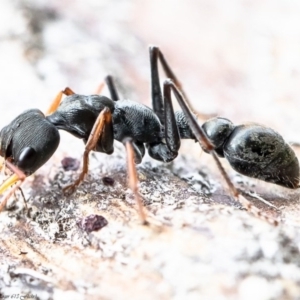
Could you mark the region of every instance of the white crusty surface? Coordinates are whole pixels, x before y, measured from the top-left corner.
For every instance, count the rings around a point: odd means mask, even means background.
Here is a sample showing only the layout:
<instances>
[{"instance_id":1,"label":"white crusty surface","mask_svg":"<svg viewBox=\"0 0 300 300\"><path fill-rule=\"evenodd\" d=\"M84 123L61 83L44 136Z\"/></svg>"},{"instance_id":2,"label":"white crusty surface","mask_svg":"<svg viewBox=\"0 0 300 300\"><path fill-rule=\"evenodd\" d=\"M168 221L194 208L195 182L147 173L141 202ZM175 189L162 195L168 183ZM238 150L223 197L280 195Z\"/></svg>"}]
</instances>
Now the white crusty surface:
<instances>
[{"instance_id":1,"label":"white crusty surface","mask_svg":"<svg viewBox=\"0 0 300 300\"><path fill-rule=\"evenodd\" d=\"M156 162L147 157L137 169L140 182L140 190L149 217L150 227L141 226L135 207L134 199L127 184L124 146L116 142L113 155L91 154L90 173L74 195L65 198L60 188L77 178L78 171L63 171L61 161L65 156L80 159L83 152L83 142L63 132L60 146L50 161L25 182L23 187L29 211L23 210L22 198L18 195L8 203L9 209L0 214L0 298L27 295L27 299L218 299L300 299L300 255L299 192L285 189L237 175L225 161L225 166L234 182L239 188L257 193L277 207L278 211L257 200L252 203L270 215L279 216L283 222L276 228L244 211L232 198L211 157L199 150L199 146L193 142L184 142L179 157L169 165ZM281 1L257 2L208 1L176 3L169 1L90 0L86 1L16 1L2 0L0 12L0 122L1 128L25 109L38 108L45 111L58 92L68 86L80 94L93 93L106 74L117 76L123 97L150 105L148 45L155 44L161 47L191 98L191 103L202 112L219 114L237 123L252 121L270 126L290 140L299 141L299 77L300 71L299 48L299 5L292 1L284 5ZM82 231L77 224L80 219L91 214L99 214L106 218L108 225L99 231L88 233ZM115 179L113 186L104 185L101 179L105 176Z\"/></svg>"}]
</instances>

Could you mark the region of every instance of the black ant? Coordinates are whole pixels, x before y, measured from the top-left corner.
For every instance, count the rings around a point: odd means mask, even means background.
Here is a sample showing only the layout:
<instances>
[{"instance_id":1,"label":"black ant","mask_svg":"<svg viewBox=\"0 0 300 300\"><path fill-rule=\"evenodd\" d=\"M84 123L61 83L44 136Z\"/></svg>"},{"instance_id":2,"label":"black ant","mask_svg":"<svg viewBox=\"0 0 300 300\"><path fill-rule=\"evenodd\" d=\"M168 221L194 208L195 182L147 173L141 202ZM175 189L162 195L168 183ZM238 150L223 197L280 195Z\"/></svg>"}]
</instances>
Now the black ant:
<instances>
[{"instance_id":1,"label":"black ant","mask_svg":"<svg viewBox=\"0 0 300 300\"><path fill-rule=\"evenodd\" d=\"M0 186L0 194L15 182L19 181L12 191L20 186L25 177L33 173L40 167L52 156L59 144L59 136L58 129L65 130L84 141L86 145L83 157L83 168L77 180L72 184L64 188L64 192L72 192L81 183L88 171L88 158L90 150L111 154L114 150L113 145L114 139L122 142L126 145L130 185L137 200L142 221L146 223L146 217L142 209L142 203L138 192L136 171L134 163L140 163L145 153L145 146L151 158L168 163L177 157L181 139L192 139L199 142L204 151L211 154L235 198L239 200L246 209L276 225L278 221L264 214L241 195L230 180L218 157L226 157L233 169L244 175L280 185L288 188L297 189L299 182L299 162L294 152L278 133L271 129L260 125L254 124L235 126L228 119L217 117L206 121L201 128L187 103L187 98L179 82L158 47L150 47L151 86L152 90L152 109L138 103L127 100L120 100L111 76L105 78L112 98L98 95L85 96L76 94L69 88L59 93L53 102L46 116L38 110L29 110L20 115L0 131L0 154L5 158L7 166L15 173ZM164 81L162 93L160 86L158 67L159 60L168 79ZM171 90L181 107L182 111L174 112L171 99ZM0 209L4 206L8 198L14 192L10 192L3 200ZM62 100L63 95L67 96Z\"/></svg>"}]
</instances>

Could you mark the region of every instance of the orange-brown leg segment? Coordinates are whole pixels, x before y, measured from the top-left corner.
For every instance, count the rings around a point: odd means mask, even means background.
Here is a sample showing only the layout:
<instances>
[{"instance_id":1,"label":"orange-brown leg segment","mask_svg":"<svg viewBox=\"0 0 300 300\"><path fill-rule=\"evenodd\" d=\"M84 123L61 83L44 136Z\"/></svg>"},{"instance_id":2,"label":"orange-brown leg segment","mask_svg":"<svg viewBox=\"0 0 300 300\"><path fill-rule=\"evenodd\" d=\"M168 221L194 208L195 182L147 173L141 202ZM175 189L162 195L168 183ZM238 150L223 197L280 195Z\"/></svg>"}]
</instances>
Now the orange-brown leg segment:
<instances>
[{"instance_id":1,"label":"orange-brown leg segment","mask_svg":"<svg viewBox=\"0 0 300 300\"><path fill-rule=\"evenodd\" d=\"M23 172L11 163L8 161L6 161L6 164L9 169L15 173L9 177L0 187L0 194L2 194L10 187L15 183L16 183L16 185L12 187L12 189L1 199L0 206L0 211L2 211L6 204L8 200L21 185L24 180L25 180L26 176Z\"/></svg>"},{"instance_id":2,"label":"orange-brown leg segment","mask_svg":"<svg viewBox=\"0 0 300 300\"><path fill-rule=\"evenodd\" d=\"M59 92L55 99L54 99L46 113L46 115L49 115L56 111L61 101L63 95L69 96L75 94L69 87L66 87L64 90Z\"/></svg>"},{"instance_id":3,"label":"orange-brown leg segment","mask_svg":"<svg viewBox=\"0 0 300 300\"><path fill-rule=\"evenodd\" d=\"M144 212L142 200L138 189L138 181L136 168L134 160L134 152L131 140L132 139L128 138L123 141L123 142L126 148L127 156L127 165L129 181L129 186L133 193L138 207L138 211L142 222L145 226L146 225L148 224L146 220L146 213Z\"/></svg>"},{"instance_id":4,"label":"orange-brown leg segment","mask_svg":"<svg viewBox=\"0 0 300 300\"><path fill-rule=\"evenodd\" d=\"M95 92L95 94L100 95L103 89L104 89L105 83L106 82L101 82L97 88Z\"/></svg>"},{"instance_id":5,"label":"orange-brown leg segment","mask_svg":"<svg viewBox=\"0 0 300 300\"><path fill-rule=\"evenodd\" d=\"M85 176L88 172L89 154L92 150L94 150L102 134L105 129L106 126L111 126L112 122L112 118L110 110L108 108L104 108L98 116L90 134L89 138L86 144L84 153L83 158L83 167L78 179L72 184L69 185L63 188L63 191L68 194L70 194L74 192L76 187L83 181Z\"/></svg>"},{"instance_id":6,"label":"orange-brown leg segment","mask_svg":"<svg viewBox=\"0 0 300 300\"><path fill-rule=\"evenodd\" d=\"M240 202L243 207L258 217L267 221L273 225L278 226L279 220L275 218L269 216L257 208L249 201L240 194L230 179L228 175L222 165L215 151L214 147L204 132L191 112L183 96L180 92L176 85L170 80L166 80L164 84L165 85L172 90L185 115L190 127L199 143L201 144L203 148L207 150L211 154L217 165L217 166L226 182L235 199Z\"/></svg>"}]
</instances>

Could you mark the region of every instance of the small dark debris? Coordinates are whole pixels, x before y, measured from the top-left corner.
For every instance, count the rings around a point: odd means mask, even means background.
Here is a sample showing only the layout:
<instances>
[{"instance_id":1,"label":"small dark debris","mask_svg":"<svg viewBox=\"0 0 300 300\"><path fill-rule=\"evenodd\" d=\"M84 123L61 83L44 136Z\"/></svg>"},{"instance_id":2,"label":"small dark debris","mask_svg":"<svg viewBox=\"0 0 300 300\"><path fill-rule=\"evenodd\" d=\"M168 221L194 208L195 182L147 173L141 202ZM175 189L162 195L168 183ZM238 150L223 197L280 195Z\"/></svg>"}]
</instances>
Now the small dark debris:
<instances>
[{"instance_id":1,"label":"small dark debris","mask_svg":"<svg viewBox=\"0 0 300 300\"><path fill-rule=\"evenodd\" d=\"M70 157L65 157L61 162L62 166L65 171L74 171L78 170L80 165L80 161L77 159Z\"/></svg>"},{"instance_id":2,"label":"small dark debris","mask_svg":"<svg viewBox=\"0 0 300 300\"><path fill-rule=\"evenodd\" d=\"M108 223L108 222L104 217L100 215L95 215L93 214L81 219L76 224L83 230L87 232L97 231L101 229L107 225Z\"/></svg>"},{"instance_id":3,"label":"small dark debris","mask_svg":"<svg viewBox=\"0 0 300 300\"><path fill-rule=\"evenodd\" d=\"M115 181L113 178L109 177L103 177L102 180L104 185L106 185L113 186Z\"/></svg>"}]
</instances>

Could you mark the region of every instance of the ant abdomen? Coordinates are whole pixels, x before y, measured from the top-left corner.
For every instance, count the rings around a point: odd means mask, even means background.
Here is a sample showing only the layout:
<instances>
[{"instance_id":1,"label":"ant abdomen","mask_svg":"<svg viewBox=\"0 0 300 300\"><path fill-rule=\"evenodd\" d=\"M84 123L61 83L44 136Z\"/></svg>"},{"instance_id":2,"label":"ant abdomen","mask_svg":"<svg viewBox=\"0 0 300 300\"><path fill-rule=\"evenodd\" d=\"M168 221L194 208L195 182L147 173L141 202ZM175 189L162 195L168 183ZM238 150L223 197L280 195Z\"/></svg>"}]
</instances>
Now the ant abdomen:
<instances>
[{"instance_id":1,"label":"ant abdomen","mask_svg":"<svg viewBox=\"0 0 300 300\"><path fill-rule=\"evenodd\" d=\"M224 153L233 168L240 173L245 175L290 188L297 188L299 183L299 162L293 150L278 133L271 129L255 124L251 124L247 125L241 125L236 127L224 145Z\"/></svg>"},{"instance_id":2,"label":"ant abdomen","mask_svg":"<svg viewBox=\"0 0 300 300\"><path fill-rule=\"evenodd\" d=\"M214 118L204 123L203 127L208 137L216 148L215 151L219 156L224 157L228 160L233 169L244 175L280 185L289 188L297 188L299 183L299 162L293 150L278 133L271 129L257 124L251 124L234 126L232 122L224 118Z\"/></svg>"}]
</instances>

